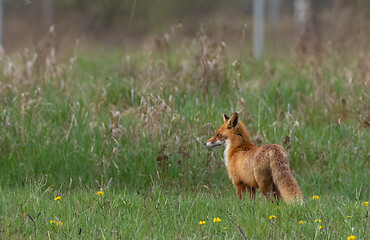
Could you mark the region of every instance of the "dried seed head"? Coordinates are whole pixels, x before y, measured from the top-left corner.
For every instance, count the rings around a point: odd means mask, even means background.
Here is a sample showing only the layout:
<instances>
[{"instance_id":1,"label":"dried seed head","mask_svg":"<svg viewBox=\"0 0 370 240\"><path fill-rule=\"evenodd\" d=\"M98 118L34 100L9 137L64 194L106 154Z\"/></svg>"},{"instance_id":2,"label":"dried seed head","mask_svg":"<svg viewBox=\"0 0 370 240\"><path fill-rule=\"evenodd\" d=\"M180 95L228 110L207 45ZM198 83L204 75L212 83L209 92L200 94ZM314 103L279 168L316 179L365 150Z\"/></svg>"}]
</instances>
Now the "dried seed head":
<instances>
[{"instance_id":1,"label":"dried seed head","mask_svg":"<svg viewBox=\"0 0 370 240\"><path fill-rule=\"evenodd\" d=\"M38 96L39 96L41 91L40 87L39 87L35 90L35 94Z\"/></svg>"},{"instance_id":2,"label":"dried seed head","mask_svg":"<svg viewBox=\"0 0 370 240\"><path fill-rule=\"evenodd\" d=\"M30 103L29 99L30 99L29 93L22 93L21 95L22 99L21 106L21 114L24 115L26 111L27 109L28 111Z\"/></svg>"},{"instance_id":3,"label":"dried seed head","mask_svg":"<svg viewBox=\"0 0 370 240\"><path fill-rule=\"evenodd\" d=\"M119 152L119 148L118 147L114 147L112 150L113 153L118 153Z\"/></svg>"},{"instance_id":4,"label":"dried seed head","mask_svg":"<svg viewBox=\"0 0 370 240\"><path fill-rule=\"evenodd\" d=\"M291 145L290 146L291 140L289 135L286 135L284 142L284 143L286 147L286 149L290 149Z\"/></svg>"},{"instance_id":5,"label":"dried seed head","mask_svg":"<svg viewBox=\"0 0 370 240\"><path fill-rule=\"evenodd\" d=\"M103 121L99 129L102 136L104 136L106 132L106 128L104 123Z\"/></svg>"},{"instance_id":6,"label":"dried seed head","mask_svg":"<svg viewBox=\"0 0 370 240\"><path fill-rule=\"evenodd\" d=\"M120 128L112 128L111 131L112 138L113 136L115 139L119 139L122 133L122 132Z\"/></svg>"},{"instance_id":7,"label":"dried seed head","mask_svg":"<svg viewBox=\"0 0 370 240\"><path fill-rule=\"evenodd\" d=\"M239 60L235 60L232 64L233 67L237 70L240 68L241 64Z\"/></svg>"},{"instance_id":8,"label":"dried seed head","mask_svg":"<svg viewBox=\"0 0 370 240\"><path fill-rule=\"evenodd\" d=\"M111 114L112 112L112 117L115 124L119 124L120 118L120 112L118 111L112 111Z\"/></svg>"},{"instance_id":9,"label":"dried seed head","mask_svg":"<svg viewBox=\"0 0 370 240\"><path fill-rule=\"evenodd\" d=\"M263 143L263 139L261 135L257 135L256 134L255 139L257 145L261 145Z\"/></svg>"},{"instance_id":10,"label":"dried seed head","mask_svg":"<svg viewBox=\"0 0 370 240\"><path fill-rule=\"evenodd\" d=\"M370 127L370 116L367 116L364 121L363 123L364 127Z\"/></svg>"}]
</instances>

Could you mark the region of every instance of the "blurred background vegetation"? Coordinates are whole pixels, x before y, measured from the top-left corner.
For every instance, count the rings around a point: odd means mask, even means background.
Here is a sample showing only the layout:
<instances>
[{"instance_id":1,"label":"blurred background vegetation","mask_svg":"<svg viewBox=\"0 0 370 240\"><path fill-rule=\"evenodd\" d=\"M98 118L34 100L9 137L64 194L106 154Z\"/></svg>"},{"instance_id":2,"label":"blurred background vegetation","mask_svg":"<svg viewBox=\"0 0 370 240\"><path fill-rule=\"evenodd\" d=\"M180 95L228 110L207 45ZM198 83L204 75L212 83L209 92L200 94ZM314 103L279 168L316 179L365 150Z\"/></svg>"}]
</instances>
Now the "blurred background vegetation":
<instances>
[{"instance_id":1,"label":"blurred background vegetation","mask_svg":"<svg viewBox=\"0 0 370 240\"><path fill-rule=\"evenodd\" d=\"M256 144L277 143L290 148L291 166L297 172L304 192L324 191L331 187L321 183L329 182L341 192L354 192L368 174L369 152L367 128L370 120L369 90L370 70L369 45L369 1L268 0L244 1L176 1L60 0L10 1L3 2L3 53L0 63L0 84L2 123L0 127L0 184L12 186L22 184L28 179L39 179L47 175L54 185L75 186L126 187L146 189L151 183L192 190L200 186L212 187L228 184L224 189L233 190L223 165L221 151L208 152L201 143L214 134L219 125L221 113L239 111ZM256 60L255 46L263 46L263 59ZM259 5L262 16L256 16ZM253 36L263 33L258 39Z\"/></svg>"},{"instance_id":2,"label":"blurred background vegetation","mask_svg":"<svg viewBox=\"0 0 370 240\"><path fill-rule=\"evenodd\" d=\"M131 48L154 40L161 37L169 38L173 32L177 32L177 37L194 37L200 30L202 25L207 33L227 43L230 48L239 53L242 48L245 53L251 54L253 27L253 1L243 1L239 0L227 1L214 0L186 1L180 0L176 1L160 0L155 1L143 0L3 0L3 48L9 52L28 46L35 46L41 49L51 41L49 32L50 26L54 25L57 37L53 40L60 49L69 50L77 38L81 39L84 44L95 43L102 47ZM265 36L267 49L282 49L286 51L299 49L305 52L316 51L328 44L341 43L348 47L364 47L368 42L370 1L365 0L268 0L259 2L264 2ZM301 21L302 16L305 23L303 28Z\"/></svg>"}]
</instances>

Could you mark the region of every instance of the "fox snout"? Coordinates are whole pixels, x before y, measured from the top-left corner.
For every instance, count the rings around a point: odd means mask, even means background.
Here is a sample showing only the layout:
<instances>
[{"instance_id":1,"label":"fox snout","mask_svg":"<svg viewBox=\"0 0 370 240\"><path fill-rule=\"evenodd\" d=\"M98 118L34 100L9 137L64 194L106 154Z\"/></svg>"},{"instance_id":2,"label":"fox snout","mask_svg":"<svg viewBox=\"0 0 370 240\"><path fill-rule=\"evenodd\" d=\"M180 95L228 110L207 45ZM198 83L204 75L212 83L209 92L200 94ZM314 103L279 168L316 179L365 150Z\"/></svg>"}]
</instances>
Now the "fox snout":
<instances>
[{"instance_id":1,"label":"fox snout","mask_svg":"<svg viewBox=\"0 0 370 240\"><path fill-rule=\"evenodd\" d=\"M225 145L225 140L220 140L212 141L212 139L209 139L208 141L203 144L209 149L215 148L216 147L220 147Z\"/></svg>"}]
</instances>

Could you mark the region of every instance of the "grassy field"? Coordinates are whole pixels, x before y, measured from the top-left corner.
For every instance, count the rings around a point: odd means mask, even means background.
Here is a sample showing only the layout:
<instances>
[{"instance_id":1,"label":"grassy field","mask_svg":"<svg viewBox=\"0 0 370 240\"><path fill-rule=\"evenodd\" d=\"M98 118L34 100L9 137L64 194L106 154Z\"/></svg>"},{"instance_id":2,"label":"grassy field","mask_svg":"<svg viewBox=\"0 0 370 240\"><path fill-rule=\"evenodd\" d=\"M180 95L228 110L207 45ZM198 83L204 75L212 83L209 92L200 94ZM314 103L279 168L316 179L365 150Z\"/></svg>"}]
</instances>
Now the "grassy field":
<instances>
[{"instance_id":1,"label":"grassy field","mask_svg":"<svg viewBox=\"0 0 370 240\"><path fill-rule=\"evenodd\" d=\"M45 60L37 58L32 50L2 56L0 67L1 122L0 133L0 239L144 239L187 239L345 239L353 234L358 239L369 239L369 209L370 137L369 56L354 48L340 51L333 47L313 56L300 57L294 56L267 57L261 63L241 54L236 57L220 42L201 34L197 38L169 44L147 46L138 51L122 51L112 52L79 50L69 59L60 62L50 48ZM289 206L266 201L260 193L255 201L247 198L239 200L228 177L222 160L223 150L208 151L202 143L214 134L222 122L221 113L239 112L242 120L250 131L255 144L277 143L285 147L289 153L291 167L308 203L304 206Z\"/></svg>"}]
</instances>

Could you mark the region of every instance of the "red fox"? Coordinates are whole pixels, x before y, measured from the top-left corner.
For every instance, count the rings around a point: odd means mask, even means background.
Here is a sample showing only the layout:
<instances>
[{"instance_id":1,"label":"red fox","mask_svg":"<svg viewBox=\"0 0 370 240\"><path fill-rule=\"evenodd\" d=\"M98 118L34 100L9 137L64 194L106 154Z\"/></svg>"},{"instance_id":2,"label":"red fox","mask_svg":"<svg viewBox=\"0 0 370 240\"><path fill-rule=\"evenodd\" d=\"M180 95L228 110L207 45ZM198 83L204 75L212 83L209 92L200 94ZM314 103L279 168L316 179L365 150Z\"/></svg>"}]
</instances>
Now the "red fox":
<instances>
[{"instance_id":1,"label":"red fox","mask_svg":"<svg viewBox=\"0 0 370 240\"><path fill-rule=\"evenodd\" d=\"M211 138L204 144L210 149L215 147L226 146L224 157L226 167L230 178L237 189L237 193L240 199L247 189L251 197L255 197L256 189L258 187L268 200L271 190L274 194L274 197L278 199L282 197L285 202L289 204L296 201L302 203L304 202L302 192L296 180L290 172L288 155L284 148L275 144L270 144L260 147L252 144L249 133L246 128L240 120L238 113L234 113L230 118L223 114L224 123L216 133L214 137Z\"/></svg>"}]
</instances>

